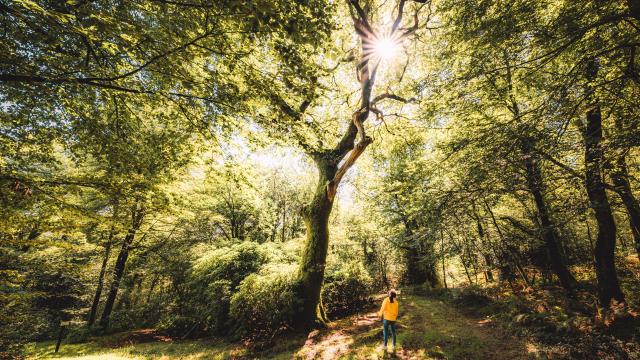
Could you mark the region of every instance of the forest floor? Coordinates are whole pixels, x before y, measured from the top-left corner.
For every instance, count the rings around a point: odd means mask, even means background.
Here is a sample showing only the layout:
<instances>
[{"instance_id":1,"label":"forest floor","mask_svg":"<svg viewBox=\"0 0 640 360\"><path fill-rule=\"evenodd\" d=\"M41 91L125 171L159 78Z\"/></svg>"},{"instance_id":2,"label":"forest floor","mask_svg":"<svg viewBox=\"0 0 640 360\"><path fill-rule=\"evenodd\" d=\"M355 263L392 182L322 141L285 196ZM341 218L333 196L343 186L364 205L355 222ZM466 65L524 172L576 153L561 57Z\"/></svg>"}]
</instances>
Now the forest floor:
<instances>
[{"instance_id":1,"label":"forest floor","mask_svg":"<svg viewBox=\"0 0 640 360\"><path fill-rule=\"evenodd\" d=\"M308 336L290 335L284 337L264 350L251 349L241 344L212 339L184 341L154 335L153 330L143 330L97 338L82 344L63 344L58 354L53 354L54 342L44 342L31 345L28 351L28 359L162 359L166 360L177 359L392 359L518 359L539 358L537 349L534 345L517 338L494 326L489 319L477 316L435 296L411 295L406 294L401 297L401 314L397 322L398 345L395 354L381 349L381 324L374 309L334 321L327 329L312 332Z\"/></svg>"}]
</instances>

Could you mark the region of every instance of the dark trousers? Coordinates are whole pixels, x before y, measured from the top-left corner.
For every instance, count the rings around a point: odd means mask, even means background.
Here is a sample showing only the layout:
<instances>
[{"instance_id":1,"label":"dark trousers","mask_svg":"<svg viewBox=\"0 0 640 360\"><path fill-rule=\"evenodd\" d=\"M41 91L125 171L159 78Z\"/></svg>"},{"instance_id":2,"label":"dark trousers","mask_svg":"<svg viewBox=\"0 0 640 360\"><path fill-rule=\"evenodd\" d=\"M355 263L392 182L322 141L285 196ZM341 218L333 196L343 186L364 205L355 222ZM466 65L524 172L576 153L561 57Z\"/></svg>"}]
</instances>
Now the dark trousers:
<instances>
[{"instance_id":1,"label":"dark trousers","mask_svg":"<svg viewBox=\"0 0 640 360\"><path fill-rule=\"evenodd\" d=\"M383 330L384 346L386 347L388 342L388 338L389 332L388 328L390 328L394 348L396 345L396 336L395 325L395 321L391 321L384 319L383 322Z\"/></svg>"}]
</instances>

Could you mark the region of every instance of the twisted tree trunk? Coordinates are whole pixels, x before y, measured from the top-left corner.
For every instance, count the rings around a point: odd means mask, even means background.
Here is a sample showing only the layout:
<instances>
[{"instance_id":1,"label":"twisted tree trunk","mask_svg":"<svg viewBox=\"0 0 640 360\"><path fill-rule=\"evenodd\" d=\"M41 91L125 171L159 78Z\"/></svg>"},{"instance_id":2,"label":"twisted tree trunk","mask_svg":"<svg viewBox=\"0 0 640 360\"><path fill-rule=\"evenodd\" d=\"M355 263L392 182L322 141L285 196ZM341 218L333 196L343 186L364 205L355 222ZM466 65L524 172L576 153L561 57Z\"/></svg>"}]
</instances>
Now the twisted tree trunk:
<instances>
[{"instance_id":1,"label":"twisted tree trunk","mask_svg":"<svg viewBox=\"0 0 640 360\"><path fill-rule=\"evenodd\" d=\"M328 195L327 184L335 174L337 167L322 159L317 159L316 163L319 173L318 185L312 201L303 211L303 216L306 227L306 240L301 262L299 280L302 294L304 294L300 320L303 326L307 327L325 323L328 321L320 304L321 289L324 276L329 238L328 222L334 199Z\"/></svg>"},{"instance_id":2,"label":"twisted tree trunk","mask_svg":"<svg viewBox=\"0 0 640 360\"><path fill-rule=\"evenodd\" d=\"M306 241L298 276L299 291L297 295L302 301L302 305L296 317L296 322L303 327L311 327L324 324L327 320L321 301L321 289L324 276L329 237L328 222L334 198L341 180L372 141L365 133L364 123L372 112L382 118L382 113L375 106L376 102L385 99L404 100L393 94L383 94L371 99L379 61L371 66L372 51L379 32L369 24L369 7L362 7L359 0L346 0L352 17L355 32L360 38L361 52L357 68L357 78L360 84L361 99L358 109L353 112L351 120L343 136L334 148L318 150L307 149L308 154L314 159L319 171L319 178L313 199L305 209L303 214L307 231ZM399 29L406 0L400 0L396 17L391 29L390 37L396 36L400 38L414 33L417 29L417 12L414 18L414 26L406 29ZM311 101L307 100L300 107L302 111L296 112L282 101L278 101L282 109L286 113L298 118Z\"/></svg>"}]
</instances>

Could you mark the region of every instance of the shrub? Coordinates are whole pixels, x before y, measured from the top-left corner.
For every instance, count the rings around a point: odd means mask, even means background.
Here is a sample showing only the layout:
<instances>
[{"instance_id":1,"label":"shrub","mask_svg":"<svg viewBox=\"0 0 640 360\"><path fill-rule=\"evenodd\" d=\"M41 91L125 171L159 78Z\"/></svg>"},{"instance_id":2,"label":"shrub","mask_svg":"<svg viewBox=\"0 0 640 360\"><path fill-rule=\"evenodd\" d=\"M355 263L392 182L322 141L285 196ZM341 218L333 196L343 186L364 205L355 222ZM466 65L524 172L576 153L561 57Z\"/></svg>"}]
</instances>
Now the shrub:
<instances>
[{"instance_id":1,"label":"shrub","mask_svg":"<svg viewBox=\"0 0 640 360\"><path fill-rule=\"evenodd\" d=\"M219 280L228 280L232 289L238 286L243 279L250 274L258 271L267 259L267 254L258 244L250 242L244 242L231 246L213 250L206 253L196 261L192 269L192 283L205 285Z\"/></svg>"},{"instance_id":2,"label":"shrub","mask_svg":"<svg viewBox=\"0 0 640 360\"><path fill-rule=\"evenodd\" d=\"M366 305L369 300L369 296L372 290L372 279L360 261L351 261L332 271L328 272L325 278L322 295L322 301L329 316L344 315L360 310Z\"/></svg>"},{"instance_id":3,"label":"shrub","mask_svg":"<svg viewBox=\"0 0 640 360\"><path fill-rule=\"evenodd\" d=\"M284 264L278 267L273 266L257 274L250 275L244 279L231 299L230 310L230 316L234 324L234 331L237 336L246 336L250 334L255 337L266 338L277 334L291 327L295 311L301 304L296 295L296 266Z\"/></svg>"},{"instance_id":4,"label":"shrub","mask_svg":"<svg viewBox=\"0 0 640 360\"><path fill-rule=\"evenodd\" d=\"M194 336L206 334L221 334L225 327L228 316L229 306L231 295L231 282L226 280L215 280L192 293L193 297L189 300L188 312L184 314L185 316L176 318L175 322L172 322L169 328L175 330L180 330L183 336Z\"/></svg>"},{"instance_id":5,"label":"shrub","mask_svg":"<svg viewBox=\"0 0 640 360\"><path fill-rule=\"evenodd\" d=\"M181 335L195 336L211 334L222 334L227 325L231 296L241 282L249 275L258 271L267 260L267 253L257 243L244 242L230 246L209 251L194 262L188 277L188 281L183 285L177 308L178 314L170 313L171 318L163 319L158 327Z\"/></svg>"},{"instance_id":6,"label":"shrub","mask_svg":"<svg viewBox=\"0 0 640 360\"><path fill-rule=\"evenodd\" d=\"M456 303L464 306L471 307L479 307L486 306L490 305L494 303L493 299L489 296L485 290L477 286L470 285L470 286L463 287L454 299Z\"/></svg>"},{"instance_id":7,"label":"shrub","mask_svg":"<svg viewBox=\"0 0 640 360\"><path fill-rule=\"evenodd\" d=\"M64 342L71 344L75 344L87 342L91 336L91 329L83 324L81 325L76 325L69 328L67 333L64 338Z\"/></svg>"}]
</instances>

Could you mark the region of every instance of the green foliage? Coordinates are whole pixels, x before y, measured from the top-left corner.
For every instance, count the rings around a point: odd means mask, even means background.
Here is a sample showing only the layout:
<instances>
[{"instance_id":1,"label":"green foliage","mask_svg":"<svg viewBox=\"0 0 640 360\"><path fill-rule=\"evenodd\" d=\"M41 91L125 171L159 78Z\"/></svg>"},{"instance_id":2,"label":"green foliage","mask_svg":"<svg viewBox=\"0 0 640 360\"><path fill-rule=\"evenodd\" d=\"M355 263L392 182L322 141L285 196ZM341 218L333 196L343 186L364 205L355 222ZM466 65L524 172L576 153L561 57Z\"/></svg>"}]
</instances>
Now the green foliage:
<instances>
[{"instance_id":1,"label":"green foliage","mask_svg":"<svg viewBox=\"0 0 640 360\"><path fill-rule=\"evenodd\" d=\"M25 251L11 253L16 261L13 266L20 265L26 270L21 273L5 270L4 274L9 276L3 279L3 286L0 301L2 308L0 315L0 351L18 352L23 344L30 339L53 337L57 332L60 321L78 320L87 301L86 295L88 278L82 270L89 260L88 247L74 238L66 236L61 239L50 238Z\"/></svg>"},{"instance_id":2,"label":"green foliage","mask_svg":"<svg viewBox=\"0 0 640 360\"><path fill-rule=\"evenodd\" d=\"M366 133L372 141L324 211L330 226L328 254L322 301L332 317L354 312L366 305L369 294L405 282L426 283L415 290L430 295L441 285L475 284L452 293L460 306L481 305L485 312L503 312L552 335L578 332L595 313L594 286L608 283L594 276L592 253L601 247L602 222L591 212L587 171L599 179L616 224L609 231L608 253L615 257L622 287L631 308L638 305L638 265L627 258L640 250L639 162L640 130L639 73L640 6L637 1L436 0L407 2L399 30L409 30L396 57L379 62L375 87L362 90L366 56L357 50L363 39L353 29L354 1L306 0L205 1L201 2L153 1L141 2L18 0L0 4L0 214L0 353L18 354L25 341L56 336L60 320L84 321L92 304L101 313L111 289L114 308L109 331L158 326L182 337L233 333L245 337L270 337L290 327L298 305L296 281L305 228L302 215L314 190L323 197L328 189L324 179L315 187L314 160L330 176ZM444 333L426 331L406 337L407 347L434 347L432 356L456 355ZM598 164L588 164L586 113L601 112L604 138L596 149ZM361 1L375 31L389 26L386 14L396 14L398 1ZM557 293L554 259L578 274L577 303ZM88 332L80 328L69 335L69 341L83 341ZM370 116L358 132L353 112ZM547 235L552 234L559 249L554 256ZM364 96L374 102L364 107L355 104ZM638 338L636 333L624 329L619 337Z\"/></svg>"},{"instance_id":3,"label":"green foliage","mask_svg":"<svg viewBox=\"0 0 640 360\"><path fill-rule=\"evenodd\" d=\"M250 242L243 242L231 246L213 250L202 255L195 263L193 267L192 274L193 281L198 284L203 285L209 284L221 280L228 281L231 289L235 289L245 277L252 273L257 272L260 267L267 259L267 255L260 245Z\"/></svg>"},{"instance_id":4,"label":"green foliage","mask_svg":"<svg viewBox=\"0 0 640 360\"><path fill-rule=\"evenodd\" d=\"M78 324L66 329L64 333L64 342L70 344L77 344L84 343L88 341L92 335L91 329L87 327L83 324Z\"/></svg>"},{"instance_id":5,"label":"green foliage","mask_svg":"<svg viewBox=\"0 0 640 360\"><path fill-rule=\"evenodd\" d=\"M482 307L491 305L494 302L483 289L477 286L472 285L463 287L460 291L456 292L453 298L455 302L463 306L469 307L473 306Z\"/></svg>"},{"instance_id":6,"label":"green foliage","mask_svg":"<svg viewBox=\"0 0 640 360\"><path fill-rule=\"evenodd\" d=\"M259 273L250 275L242 281L237 292L231 298L230 316L233 320L233 328L236 335L266 338L272 338L289 328L293 323L297 307L301 306L300 300L295 296L297 286L295 266L291 265L280 265L277 270L273 268Z\"/></svg>"},{"instance_id":7,"label":"green foliage","mask_svg":"<svg viewBox=\"0 0 640 360\"><path fill-rule=\"evenodd\" d=\"M174 333L193 336L207 334L224 334L229 324L236 322L229 319L229 309L232 295L236 292L238 287L246 277L258 271L268 258L264 249L259 244L248 242L242 242L230 246L208 251L194 261L187 282L183 285L183 292L178 300L177 306L178 314L171 313L160 322L160 326Z\"/></svg>"},{"instance_id":8,"label":"green foliage","mask_svg":"<svg viewBox=\"0 0 640 360\"><path fill-rule=\"evenodd\" d=\"M365 268L361 261L351 261L329 270L325 277L322 293L322 300L326 307L329 316L342 316L352 313L361 309L369 303L372 290L372 280L370 274Z\"/></svg>"}]
</instances>

